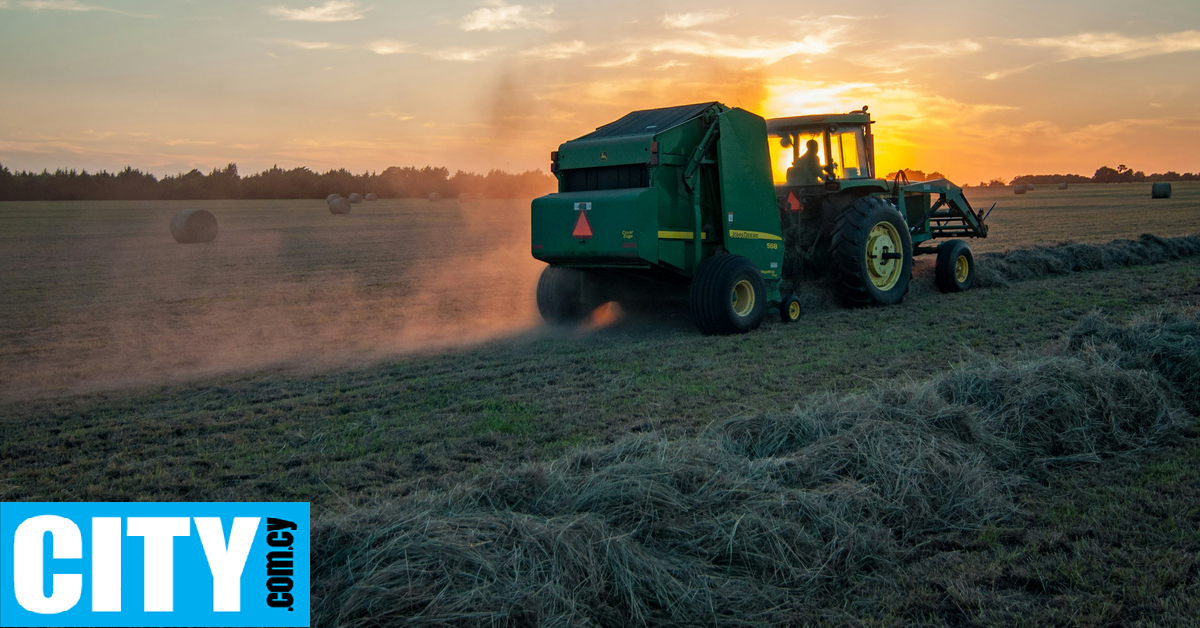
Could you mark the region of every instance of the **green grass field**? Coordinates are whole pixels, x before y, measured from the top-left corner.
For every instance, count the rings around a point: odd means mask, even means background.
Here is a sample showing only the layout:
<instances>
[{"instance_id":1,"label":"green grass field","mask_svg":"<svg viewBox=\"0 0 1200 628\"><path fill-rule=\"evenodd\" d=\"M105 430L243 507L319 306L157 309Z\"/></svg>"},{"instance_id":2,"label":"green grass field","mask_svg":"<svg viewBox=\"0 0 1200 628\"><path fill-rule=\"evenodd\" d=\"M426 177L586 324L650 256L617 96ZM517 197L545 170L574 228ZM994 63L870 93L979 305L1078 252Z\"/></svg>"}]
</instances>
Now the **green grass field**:
<instances>
[{"instance_id":1,"label":"green grass field","mask_svg":"<svg viewBox=\"0 0 1200 628\"><path fill-rule=\"evenodd\" d=\"M701 338L680 311L568 331L538 326L531 292L540 268L528 258L527 211L522 204L398 201L356 206L350 216L329 216L321 203L13 203L0 205L0 254L4 267L0 320L0 500L293 500L313 502L315 518L332 517L457 483L504 465L555 460L578 447L614 442L633 433L685 438L732 418L785 412L815 394L861 391L880 381L924 380L964 360L1055 351L1084 314L1098 309L1121 321L1158 308L1200 308L1200 269L1193 260L1031 280L949 296L935 291L928 259L918 265L913 291L901 306L867 310L817 309L793 326L770 321L749 336ZM1098 464L1049 469L1039 483L1019 490L1020 514L982 533L951 533L905 558L899 577L859 582L848 597L826 602L818 616L834 624L1025 625L1186 625L1200 614L1199 440L1193 429L1165 448L1137 451ZM1076 186L1015 197L1010 190L968 190L976 208L998 202L982 252L1064 241L1100 242L1149 232L1166 237L1200 232L1200 185L1175 185L1175 199L1151 202L1148 185ZM177 246L165 228L174 210L199 205L216 212L222 232L214 245Z\"/></svg>"}]
</instances>

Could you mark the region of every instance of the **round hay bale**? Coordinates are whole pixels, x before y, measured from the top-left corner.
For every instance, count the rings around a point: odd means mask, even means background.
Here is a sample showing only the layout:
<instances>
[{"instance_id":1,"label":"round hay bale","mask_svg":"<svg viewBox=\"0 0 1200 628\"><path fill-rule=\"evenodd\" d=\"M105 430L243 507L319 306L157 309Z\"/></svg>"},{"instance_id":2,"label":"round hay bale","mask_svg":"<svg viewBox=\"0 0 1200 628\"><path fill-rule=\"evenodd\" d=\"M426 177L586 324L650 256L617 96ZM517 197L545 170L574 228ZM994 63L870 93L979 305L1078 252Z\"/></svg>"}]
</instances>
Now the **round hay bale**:
<instances>
[{"instance_id":1,"label":"round hay bale","mask_svg":"<svg viewBox=\"0 0 1200 628\"><path fill-rule=\"evenodd\" d=\"M333 201L333 200L337 198L341 198L340 194L335 193L330 195L327 198L327 202Z\"/></svg>"},{"instance_id":2,"label":"round hay bale","mask_svg":"<svg viewBox=\"0 0 1200 628\"><path fill-rule=\"evenodd\" d=\"M349 202L355 204L362 203L364 199L362 195L358 193L351 193L348 198Z\"/></svg>"},{"instance_id":3,"label":"round hay bale","mask_svg":"<svg viewBox=\"0 0 1200 628\"><path fill-rule=\"evenodd\" d=\"M218 226L216 218L211 212L201 209L186 209L179 212L173 217L170 228L173 238L179 243L207 243L215 240L218 232Z\"/></svg>"},{"instance_id":4,"label":"round hay bale","mask_svg":"<svg viewBox=\"0 0 1200 628\"><path fill-rule=\"evenodd\" d=\"M463 203L469 202L472 198L470 193L464 192L458 195L458 202Z\"/></svg>"},{"instance_id":5,"label":"round hay bale","mask_svg":"<svg viewBox=\"0 0 1200 628\"><path fill-rule=\"evenodd\" d=\"M1020 195L1026 194L1026 185L1018 185L1014 187L1014 193Z\"/></svg>"},{"instance_id":6,"label":"round hay bale","mask_svg":"<svg viewBox=\"0 0 1200 628\"><path fill-rule=\"evenodd\" d=\"M329 207L331 214L350 214L352 205L350 199L339 197L328 202Z\"/></svg>"},{"instance_id":7,"label":"round hay bale","mask_svg":"<svg viewBox=\"0 0 1200 628\"><path fill-rule=\"evenodd\" d=\"M1068 190L1069 187L1067 183L1060 183L1058 186L1058 190Z\"/></svg>"},{"instance_id":8,"label":"round hay bale","mask_svg":"<svg viewBox=\"0 0 1200 628\"><path fill-rule=\"evenodd\" d=\"M1172 188L1170 183L1162 182L1152 184L1152 199L1167 199L1171 198L1172 192Z\"/></svg>"},{"instance_id":9,"label":"round hay bale","mask_svg":"<svg viewBox=\"0 0 1200 628\"><path fill-rule=\"evenodd\" d=\"M365 200L369 202L374 202L378 200L378 198L377 194L373 193L369 193L365 196Z\"/></svg>"},{"instance_id":10,"label":"round hay bale","mask_svg":"<svg viewBox=\"0 0 1200 628\"><path fill-rule=\"evenodd\" d=\"M432 202L440 202L442 199L442 194L434 192L429 194L428 199Z\"/></svg>"},{"instance_id":11,"label":"round hay bale","mask_svg":"<svg viewBox=\"0 0 1200 628\"><path fill-rule=\"evenodd\" d=\"M1025 186L1027 191L1034 191L1035 189L1035 185L1033 184L1026 184L1026 186Z\"/></svg>"}]
</instances>

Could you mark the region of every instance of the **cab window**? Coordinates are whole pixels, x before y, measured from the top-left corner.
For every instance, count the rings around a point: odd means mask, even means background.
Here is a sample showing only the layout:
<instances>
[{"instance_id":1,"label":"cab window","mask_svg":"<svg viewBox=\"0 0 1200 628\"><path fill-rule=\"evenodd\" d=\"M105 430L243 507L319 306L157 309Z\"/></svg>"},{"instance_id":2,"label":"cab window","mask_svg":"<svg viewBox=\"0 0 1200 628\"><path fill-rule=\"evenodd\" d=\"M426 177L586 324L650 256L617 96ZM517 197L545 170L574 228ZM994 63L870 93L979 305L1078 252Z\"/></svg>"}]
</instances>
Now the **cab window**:
<instances>
[{"instance_id":1,"label":"cab window","mask_svg":"<svg viewBox=\"0 0 1200 628\"><path fill-rule=\"evenodd\" d=\"M868 178L872 175L868 170L863 137L863 131L860 127L851 129L842 129L831 135L832 152L835 158L834 163L834 172L836 177L845 179Z\"/></svg>"}]
</instances>

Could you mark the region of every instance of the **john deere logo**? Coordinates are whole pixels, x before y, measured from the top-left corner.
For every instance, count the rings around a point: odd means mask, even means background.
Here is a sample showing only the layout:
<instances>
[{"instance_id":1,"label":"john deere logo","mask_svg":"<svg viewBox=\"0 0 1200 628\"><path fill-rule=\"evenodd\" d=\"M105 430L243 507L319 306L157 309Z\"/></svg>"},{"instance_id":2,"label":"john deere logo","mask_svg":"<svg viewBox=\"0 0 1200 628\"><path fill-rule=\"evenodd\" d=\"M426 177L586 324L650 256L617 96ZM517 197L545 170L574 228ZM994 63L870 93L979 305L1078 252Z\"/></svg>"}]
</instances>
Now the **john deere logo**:
<instances>
[{"instance_id":1,"label":"john deere logo","mask_svg":"<svg viewBox=\"0 0 1200 628\"><path fill-rule=\"evenodd\" d=\"M601 151L600 156L600 160L604 161L608 159L606 151Z\"/></svg>"}]
</instances>

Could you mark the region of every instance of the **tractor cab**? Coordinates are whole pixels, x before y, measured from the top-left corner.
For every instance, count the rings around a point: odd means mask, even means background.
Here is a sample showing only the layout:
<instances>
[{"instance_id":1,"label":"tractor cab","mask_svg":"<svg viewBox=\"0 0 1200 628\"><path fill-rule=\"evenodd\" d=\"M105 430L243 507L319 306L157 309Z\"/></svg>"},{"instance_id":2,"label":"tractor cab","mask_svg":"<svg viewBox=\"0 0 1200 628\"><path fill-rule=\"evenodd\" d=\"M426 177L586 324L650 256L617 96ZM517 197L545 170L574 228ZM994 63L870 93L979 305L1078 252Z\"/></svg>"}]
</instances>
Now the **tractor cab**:
<instances>
[{"instance_id":1,"label":"tractor cab","mask_svg":"<svg viewBox=\"0 0 1200 628\"><path fill-rule=\"evenodd\" d=\"M870 180L875 178L874 165L874 146L870 115L864 109L844 114L828 114L787 117L767 120L768 139L774 183L778 186L795 187L823 186L828 183L843 180Z\"/></svg>"}]
</instances>

